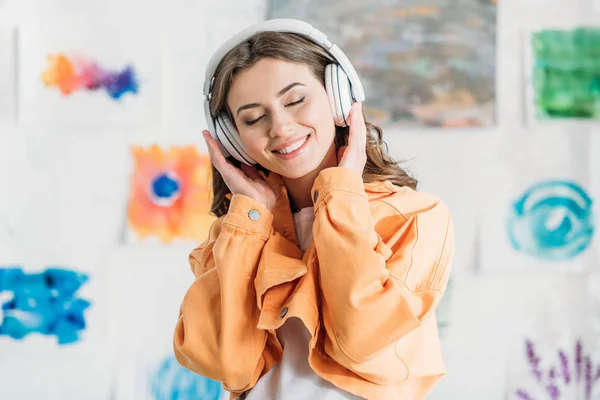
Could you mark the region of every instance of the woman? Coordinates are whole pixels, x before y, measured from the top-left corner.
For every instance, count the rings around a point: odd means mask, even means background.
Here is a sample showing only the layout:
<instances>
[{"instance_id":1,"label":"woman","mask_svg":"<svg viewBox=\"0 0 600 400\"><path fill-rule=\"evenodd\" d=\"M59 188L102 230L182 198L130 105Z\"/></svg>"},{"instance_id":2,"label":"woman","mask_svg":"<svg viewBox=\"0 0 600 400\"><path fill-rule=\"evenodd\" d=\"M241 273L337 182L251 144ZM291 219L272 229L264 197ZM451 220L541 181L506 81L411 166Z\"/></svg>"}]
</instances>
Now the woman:
<instances>
[{"instance_id":1,"label":"woman","mask_svg":"<svg viewBox=\"0 0 600 400\"><path fill-rule=\"evenodd\" d=\"M215 54L214 81L209 70L210 92L208 103L213 132L203 131L213 165L213 213L219 217L211 228L208 240L190 254L190 263L196 279L185 296L174 335L174 348L177 359L186 368L223 383L233 398L258 399L424 399L444 374L434 311L448 282L454 242L449 210L436 197L416 191L416 182L389 157L381 138L381 129L366 121L361 101L353 102L350 113L343 111L331 85L332 67L346 70L352 97L362 98L355 72L340 52L306 23L286 20L294 29L273 28L280 22L268 21L237 35ZM307 24L312 37L302 33Z\"/></svg>"}]
</instances>

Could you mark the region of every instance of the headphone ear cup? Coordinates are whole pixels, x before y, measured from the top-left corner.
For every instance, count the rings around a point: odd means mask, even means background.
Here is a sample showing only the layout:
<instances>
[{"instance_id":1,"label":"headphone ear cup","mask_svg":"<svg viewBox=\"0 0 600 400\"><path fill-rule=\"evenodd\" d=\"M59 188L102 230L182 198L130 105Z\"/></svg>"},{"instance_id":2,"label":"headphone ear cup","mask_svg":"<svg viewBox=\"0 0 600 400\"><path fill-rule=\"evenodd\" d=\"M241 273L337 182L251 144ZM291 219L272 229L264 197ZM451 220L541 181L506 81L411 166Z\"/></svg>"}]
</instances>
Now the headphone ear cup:
<instances>
[{"instance_id":1,"label":"headphone ear cup","mask_svg":"<svg viewBox=\"0 0 600 400\"><path fill-rule=\"evenodd\" d=\"M325 84L334 118L335 124L338 126L344 127L349 126L348 119L350 112L351 106L353 102L351 86L350 82L342 67L338 64L330 64L326 66L325 73Z\"/></svg>"},{"instance_id":2,"label":"headphone ear cup","mask_svg":"<svg viewBox=\"0 0 600 400\"><path fill-rule=\"evenodd\" d=\"M220 123L217 118L213 118L210 112L210 104L208 100L204 100L204 105L206 121L209 126L209 130L213 139L216 141L223 156L227 158L232 155L231 154L228 149L223 143L225 139L224 138L224 134L220 128Z\"/></svg>"},{"instance_id":3,"label":"headphone ear cup","mask_svg":"<svg viewBox=\"0 0 600 400\"><path fill-rule=\"evenodd\" d=\"M337 79L333 76L336 73L335 68L335 64L328 64L325 69L325 87L328 97L335 125L339 125L340 118L342 120L341 111L338 106L338 103L336 99L337 88L335 87L334 82Z\"/></svg>"},{"instance_id":4,"label":"headphone ear cup","mask_svg":"<svg viewBox=\"0 0 600 400\"><path fill-rule=\"evenodd\" d=\"M219 133L219 139L227 150L234 158L243 163L250 165L252 165L256 163L248 154L240 138L237 130L229 118L225 113L220 113L216 120L216 129Z\"/></svg>"},{"instance_id":5,"label":"headphone ear cup","mask_svg":"<svg viewBox=\"0 0 600 400\"><path fill-rule=\"evenodd\" d=\"M350 115L351 107L354 101L352 94L351 82L341 66L338 64L336 64L337 76L338 101L341 112L342 117L340 122L344 124L340 126L349 126L348 116Z\"/></svg>"},{"instance_id":6,"label":"headphone ear cup","mask_svg":"<svg viewBox=\"0 0 600 400\"><path fill-rule=\"evenodd\" d=\"M236 152L232 145L228 139L228 135L226 131L225 124L222 120L221 116L217 115L214 119L214 129L217 143L219 144L222 151L224 157L234 156Z\"/></svg>"}]
</instances>

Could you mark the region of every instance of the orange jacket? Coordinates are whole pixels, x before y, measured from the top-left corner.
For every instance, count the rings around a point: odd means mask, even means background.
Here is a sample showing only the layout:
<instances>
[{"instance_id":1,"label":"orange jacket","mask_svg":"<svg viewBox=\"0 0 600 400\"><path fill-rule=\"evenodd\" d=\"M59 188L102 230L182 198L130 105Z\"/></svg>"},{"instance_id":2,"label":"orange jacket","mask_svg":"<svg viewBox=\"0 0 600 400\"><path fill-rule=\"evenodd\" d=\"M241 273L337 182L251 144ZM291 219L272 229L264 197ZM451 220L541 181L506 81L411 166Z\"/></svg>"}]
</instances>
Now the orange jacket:
<instances>
[{"instance_id":1,"label":"orange jacket","mask_svg":"<svg viewBox=\"0 0 600 400\"><path fill-rule=\"evenodd\" d=\"M174 352L181 365L199 374L221 382L232 398L252 388L260 377L282 358L283 350L275 331L290 317L300 317L311 334L309 363L315 372L338 387L366 399L417 400L425 397L445 373L436 324L435 309L445 289L449 276L454 244L454 236L449 209L432 195L393 185L389 181L363 184L362 177L350 169L335 167L321 171L312 188L315 212L313 231L314 241L304 254L297 248L294 226L286 189L280 177L272 172L267 179L279 196L272 212L258 202L242 195L233 195L228 213L213 224L207 241L190 254L190 264L196 279L184 297L174 335Z\"/></svg>"}]
</instances>

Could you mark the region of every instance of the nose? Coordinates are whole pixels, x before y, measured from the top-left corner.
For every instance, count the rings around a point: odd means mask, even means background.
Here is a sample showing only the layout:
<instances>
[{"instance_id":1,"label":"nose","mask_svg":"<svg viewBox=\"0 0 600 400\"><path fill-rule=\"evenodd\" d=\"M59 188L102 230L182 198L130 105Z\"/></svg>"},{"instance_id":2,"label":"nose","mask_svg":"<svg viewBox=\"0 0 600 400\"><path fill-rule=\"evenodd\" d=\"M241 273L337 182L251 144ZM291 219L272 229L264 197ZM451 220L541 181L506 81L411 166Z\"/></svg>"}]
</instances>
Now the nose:
<instances>
[{"instance_id":1,"label":"nose","mask_svg":"<svg viewBox=\"0 0 600 400\"><path fill-rule=\"evenodd\" d=\"M272 121L270 133L270 137L284 136L288 136L292 132L293 126L293 121L287 113L284 112L272 113Z\"/></svg>"}]
</instances>

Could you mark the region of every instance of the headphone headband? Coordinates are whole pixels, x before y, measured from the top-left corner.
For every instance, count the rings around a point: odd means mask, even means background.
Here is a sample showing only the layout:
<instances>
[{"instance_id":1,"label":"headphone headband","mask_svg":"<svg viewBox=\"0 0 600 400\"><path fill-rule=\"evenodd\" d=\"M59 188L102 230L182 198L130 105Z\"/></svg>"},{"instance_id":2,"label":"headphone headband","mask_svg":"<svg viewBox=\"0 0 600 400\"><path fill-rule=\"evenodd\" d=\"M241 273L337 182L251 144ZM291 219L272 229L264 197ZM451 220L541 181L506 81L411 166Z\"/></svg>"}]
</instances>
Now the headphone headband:
<instances>
[{"instance_id":1,"label":"headphone headband","mask_svg":"<svg viewBox=\"0 0 600 400\"><path fill-rule=\"evenodd\" d=\"M329 51L336 61L340 64L350 81L356 101L364 101L365 97L363 88L357 73L347 57L338 46L333 44L328 40L326 35L309 24L303 21L294 19L271 19L249 27L239 32L228 40L216 50L206 67L205 76L205 81L203 87L203 93L207 102L208 102L215 71L223 57L232 49L255 34L263 31L284 32L301 34L306 36L322 47Z\"/></svg>"}]
</instances>

